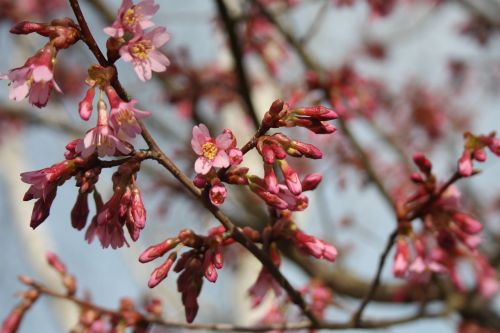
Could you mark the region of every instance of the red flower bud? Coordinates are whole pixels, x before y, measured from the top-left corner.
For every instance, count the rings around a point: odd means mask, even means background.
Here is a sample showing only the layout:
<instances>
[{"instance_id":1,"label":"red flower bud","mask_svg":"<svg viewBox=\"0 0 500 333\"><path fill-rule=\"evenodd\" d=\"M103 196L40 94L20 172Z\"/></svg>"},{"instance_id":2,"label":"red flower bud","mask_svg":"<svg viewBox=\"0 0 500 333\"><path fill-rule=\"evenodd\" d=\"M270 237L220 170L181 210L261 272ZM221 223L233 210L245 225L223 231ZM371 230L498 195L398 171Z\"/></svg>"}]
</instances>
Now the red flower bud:
<instances>
[{"instance_id":1,"label":"red flower bud","mask_svg":"<svg viewBox=\"0 0 500 333\"><path fill-rule=\"evenodd\" d=\"M177 253L173 251L169 256L165 262L160 266L155 269L152 273L150 278L148 282L148 287L153 288L156 286L167 277L169 271L175 261L177 257Z\"/></svg>"},{"instance_id":2,"label":"red flower bud","mask_svg":"<svg viewBox=\"0 0 500 333\"><path fill-rule=\"evenodd\" d=\"M146 263L164 255L167 252L177 246L181 241L177 238L169 238L162 242L149 247L140 255L139 260L142 263Z\"/></svg>"}]
</instances>

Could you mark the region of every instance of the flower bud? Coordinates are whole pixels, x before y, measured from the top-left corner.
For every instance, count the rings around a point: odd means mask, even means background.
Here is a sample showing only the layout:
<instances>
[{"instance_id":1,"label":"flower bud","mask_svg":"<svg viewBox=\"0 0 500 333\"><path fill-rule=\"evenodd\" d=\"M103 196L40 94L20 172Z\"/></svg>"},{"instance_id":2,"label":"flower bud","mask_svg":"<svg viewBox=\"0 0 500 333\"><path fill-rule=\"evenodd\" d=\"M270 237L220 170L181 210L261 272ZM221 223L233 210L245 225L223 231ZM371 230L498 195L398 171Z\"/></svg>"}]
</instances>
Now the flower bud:
<instances>
[{"instance_id":1,"label":"flower bud","mask_svg":"<svg viewBox=\"0 0 500 333\"><path fill-rule=\"evenodd\" d=\"M139 260L142 263L146 263L164 255L167 252L177 246L181 241L177 238L169 238L162 242L149 247L140 255Z\"/></svg>"},{"instance_id":2,"label":"flower bud","mask_svg":"<svg viewBox=\"0 0 500 333\"><path fill-rule=\"evenodd\" d=\"M160 266L155 269L152 273L148 283L149 288L153 288L156 286L167 277L169 271L175 261L177 257L177 253L173 251L169 256L165 262Z\"/></svg>"},{"instance_id":3,"label":"flower bud","mask_svg":"<svg viewBox=\"0 0 500 333\"><path fill-rule=\"evenodd\" d=\"M321 174L317 173L313 173L306 176L302 181L302 190L305 191L310 191L316 189L316 188L322 180L322 178Z\"/></svg>"}]
</instances>

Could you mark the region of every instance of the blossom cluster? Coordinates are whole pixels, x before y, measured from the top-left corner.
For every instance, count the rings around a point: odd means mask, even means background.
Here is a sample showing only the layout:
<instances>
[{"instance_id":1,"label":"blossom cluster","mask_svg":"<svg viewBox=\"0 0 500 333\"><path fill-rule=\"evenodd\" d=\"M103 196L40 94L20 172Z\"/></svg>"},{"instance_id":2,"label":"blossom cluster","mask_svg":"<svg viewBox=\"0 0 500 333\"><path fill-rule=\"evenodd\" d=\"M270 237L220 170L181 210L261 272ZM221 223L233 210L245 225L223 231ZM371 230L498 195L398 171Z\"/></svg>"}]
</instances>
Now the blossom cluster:
<instances>
[{"instance_id":1,"label":"blossom cluster","mask_svg":"<svg viewBox=\"0 0 500 333\"><path fill-rule=\"evenodd\" d=\"M108 41L108 52L115 57L119 55L122 60L126 62L131 62L138 77L142 81L150 80L153 72L161 72L165 71L170 62L166 56L158 50L171 38L164 27L157 27L149 31L144 31L154 26L154 23L150 20L154 14L158 11L160 5L154 4L154 0L144 0L134 5L132 0L123 0L118 12L115 20L112 25L104 29L105 33L112 37Z\"/></svg>"}]
</instances>

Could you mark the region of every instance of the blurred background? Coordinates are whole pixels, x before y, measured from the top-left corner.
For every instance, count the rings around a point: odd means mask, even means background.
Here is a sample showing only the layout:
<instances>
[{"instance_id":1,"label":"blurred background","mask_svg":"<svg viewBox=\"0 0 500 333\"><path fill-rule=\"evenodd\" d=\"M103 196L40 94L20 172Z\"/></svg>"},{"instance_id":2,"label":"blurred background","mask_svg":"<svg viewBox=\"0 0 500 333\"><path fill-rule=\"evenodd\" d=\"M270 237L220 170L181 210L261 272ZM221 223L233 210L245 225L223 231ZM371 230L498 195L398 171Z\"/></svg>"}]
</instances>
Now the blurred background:
<instances>
[{"instance_id":1,"label":"blurred background","mask_svg":"<svg viewBox=\"0 0 500 333\"><path fill-rule=\"evenodd\" d=\"M338 98L328 100L309 90L311 80L301 60L280 35L252 16L253 10L247 1L226 1L239 24L240 41L245 51L245 64L251 76L252 99L261 116L276 98L305 105L318 101L333 106L345 118L392 194L397 192L407 179L412 154L424 151L433 162L438 175L444 180L454 171L463 147L462 132L485 134L500 129L500 40L497 33L500 26L500 2L495 0L431 1L397 1L393 9L378 9L367 1L302 0L298 1L269 1L269 7L309 54L328 72ZM86 124L79 118L77 104L84 97L87 66L97 62L82 42L59 53L56 75L64 94L53 93L46 109L35 109L26 100L18 103L8 100L8 81L0 82L0 198L0 318L4 318L17 301L15 293L22 288L15 278L24 273L59 289L59 278L45 263L45 251L55 251L78 278L79 291L88 290L97 304L114 308L124 295L140 302L153 294L164 301L166 319L185 320L173 274L152 291L146 285L154 264L140 264L137 259L145 248L175 234L187 227L203 232L218 223L167 174L152 162L146 162L139 177L148 216L147 225L139 241L118 250L102 249L99 243L86 244L83 233L72 228L68 218L77 194L72 180L60 187L49 218L35 231L28 227L33 203L21 201L28 186L20 181L21 172L41 169L63 160L64 146L93 126L94 117ZM139 81L128 63L117 62L120 79L127 91L139 101L140 108L154 113L146 122L166 153L190 176L194 176L190 143L192 126L203 121L217 134L225 127L231 128L242 145L254 131L237 92L231 55L226 45L226 34L217 18L215 2L201 0L183 1L162 0L153 21L166 27L172 39L163 47L173 65L147 83ZM368 178L342 132L322 138L292 129L289 133L323 149L324 159L296 167L325 175L320 188L309 196L310 207L296 216L302 229L332 243L340 250L337 263L322 264L328 269L369 282L374 275L380 254L395 223L394 213ZM256 279L261 265L243 250L235 247L227 255L227 262L216 284L205 283L200 299L200 309L196 322L229 322L251 325L265 312L266 304L256 311L251 310L246 290ZM73 17L66 1L0 0L0 73L19 66L47 41L38 35L18 36L8 33L13 23L26 19L43 22L63 16ZM465 205L485 224L484 248L499 268L500 210L499 160L491 157L481 167L482 173L461 185ZM71 305L45 298L31 310L19 332L66 332L77 320L78 310ZM253 194L232 189L223 209L239 223L262 224L267 209ZM121 1L81 1L82 9L101 48L105 46L107 37L102 30L113 18ZM424 320L384 329L388 332L457 332L460 316L452 315L442 318ZM392 318L413 313L418 306L376 302L368 306L367 317ZM354 296L333 291L336 305L327 316L333 320L346 320L359 301ZM306 284L310 276L295 262L285 259L282 270L296 287ZM97 187L106 199L111 195L111 170L103 170ZM382 276L383 283L398 283L391 271L393 252ZM254 174L262 175L256 154L245 161ZM461 274L469 287L475 283L470 267L464 266ZM496 296L488 306L499 314L500 300ZM138 138L135 147L146 147Z\"/></svg>"}]
</instances>

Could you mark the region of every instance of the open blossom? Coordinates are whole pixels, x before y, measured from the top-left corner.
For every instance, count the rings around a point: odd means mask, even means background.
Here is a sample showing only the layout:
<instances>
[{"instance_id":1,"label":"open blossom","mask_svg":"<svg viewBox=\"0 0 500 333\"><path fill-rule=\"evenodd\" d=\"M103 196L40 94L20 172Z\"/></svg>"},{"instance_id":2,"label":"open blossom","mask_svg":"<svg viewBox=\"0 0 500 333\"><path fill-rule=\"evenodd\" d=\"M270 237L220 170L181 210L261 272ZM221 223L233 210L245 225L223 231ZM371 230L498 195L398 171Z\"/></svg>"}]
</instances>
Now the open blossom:
<instances>
[{"instance_id":1,"label":"open blossom","mask_svg":"<svg viewBox=\"0 0 500 333\"><path fill-rule=\"evenodd\" d=\"M117 17L110 27L105 28L104 32L113 37L122 37L125 32L129 32L136 33L151 27L155 24L149 20L159 9L159 5L154 4L154 0L144 0L135 5L131 0L124 0L118 11Z\"/></svg>"},{"instance_id":2,"label":"open blossom","mask_svg":"<svg viewBox=\"0 0 500 333\"><path fill-rule=\"evenodd\" d=\"M141 133L141 128L138 122L138 119L142 119L151 115L151 113L134 108L138 101L134 99L130 100L130 102L126 102L120 99L113 88L110 86L105 90L110 103L111 108L110 115L110 120L113 127L117 133L121 130L126 135L131 138L132 138Z\"/></svg>"},{"instance_id":3,"label":"open blossom","mask_svg":"<svg viewBox=\"0 0 500 333\"><path fill-rule=\"evenodd\" d=\"M170 38L164 27L158 27L144 34L138 34L126 44L120 48L119 53L124 61L132 63L134 69L140 80L145 81L151 79L152 75L152 71L159 72L165 71L170 62L166 56L159 51L159 48L165 44Z\"/></svg>"},{"instance_id":4,"label":"open blossom","mask_svg":"<svg viewBox=\"0 0 500 333\"><path fill-rule=\"evenodd\" d=\"M232 137L227 133L222 133L214 139L210 136L208 129L203 123L198 126L194 126L192 131L193 137L191 141L191 144L194 151L199 156L195 163L195 171L200 174L207 174L212 167L224 168L230 166L230 160L226 150L232 145Z\"/></svg>"},{"instance_id":5,"label":"open blossom","mask_svg":"<svg viewBox=\"0 0 500 333\"><path fill-rule=\"evenodd\" d=\"M115 132L112 127L109 126L108 120L108 116L105 102L99 99L98 106L98 119L97 126L87 132L83 140L80 141L76 147L76 152L81 153L82 158L87 158L97 150L97 154L101 157L106 155L113 156L117 150L122 154L127 155L133 150L117 137Z\"/></svg>"},{"instance_id":6,"label":"open blossom","mask_svg":"<svg viewBox=\"0 0 500 333\"><path fill-rule=\"evenodd\" d=\"M15 101L19 101L29 96L29 102L34 105L40 108L46 106L52 89L55 88L58 92L62 92L54 79L53 66L53 61L57 52L53 46L47 45L27 60L24 66L10 70L8 74L0 76L0 79L7 79L11 81L10 86L9 98Z\"/></svg>"}]
</instances>

